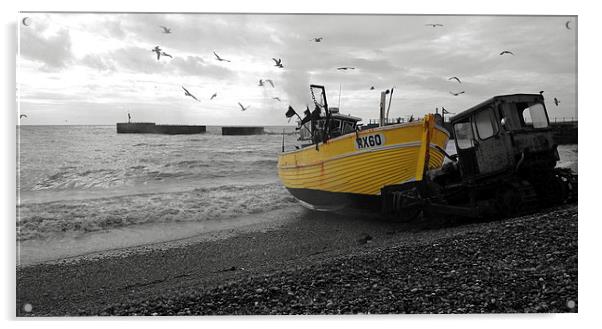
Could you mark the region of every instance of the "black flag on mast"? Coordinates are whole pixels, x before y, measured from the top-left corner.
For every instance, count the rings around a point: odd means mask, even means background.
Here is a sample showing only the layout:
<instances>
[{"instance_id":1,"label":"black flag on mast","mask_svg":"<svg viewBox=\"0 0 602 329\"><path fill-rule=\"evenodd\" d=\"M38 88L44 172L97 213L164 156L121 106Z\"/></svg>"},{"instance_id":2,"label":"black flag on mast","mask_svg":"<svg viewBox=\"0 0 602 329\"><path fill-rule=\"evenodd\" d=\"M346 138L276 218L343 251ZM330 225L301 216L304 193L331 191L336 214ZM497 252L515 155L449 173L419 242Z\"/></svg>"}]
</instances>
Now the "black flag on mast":
<instances>
[{"instance_id":1,"label":"black flag on mast","mask_svg":"<svg viewBox=\"0 0 602 329\"><path fill-rule=\"evenodd\" d=\"M307 108L305 112L304 111L305 117L301 120L300 124L301 126L310 121L311 119L311 113L308 107Z\"/></svg>"},{"instance_id":2,"label":"black flag on mast","mask_svg":"<svg viewBox=\"0 0 602 329\"><path fill-rule=\"evenodd\" d=\"M287 118L291 118L292 116L297 115L296 111L292 108L293 107L289 105L288 111L285 114L285 115Z\"/></svg>"}]
</instances>

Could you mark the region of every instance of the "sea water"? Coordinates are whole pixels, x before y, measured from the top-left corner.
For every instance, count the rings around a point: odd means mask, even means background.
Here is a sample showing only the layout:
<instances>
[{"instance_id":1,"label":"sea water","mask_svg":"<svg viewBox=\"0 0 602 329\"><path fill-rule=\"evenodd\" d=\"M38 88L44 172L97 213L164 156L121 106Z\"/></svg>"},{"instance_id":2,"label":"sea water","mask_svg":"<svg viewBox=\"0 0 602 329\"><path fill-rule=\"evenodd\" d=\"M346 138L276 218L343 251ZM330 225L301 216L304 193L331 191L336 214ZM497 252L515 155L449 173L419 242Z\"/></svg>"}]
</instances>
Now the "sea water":
<instances>
[{"instance_id":1,"label":"sea water","mask_svg":"<svg viewBox=\"0 0 602 329\"><path fill-rule=\"evenodd\" d=\"M219 127L209 127L206 134L183 135L135 134L117 134L114 126L19 126L17 130L17 244L19 263L27 263L76 255L96 251L182 238L196 234L296 215L300 212L300 206L281 184L277 174L277 157L282 148L284 128L286 133L294 132L294 127L266 127L267 135L223 136ZM577 170L577 145L559 146L561 160L559 165ZM285 150L291 150L298 144L296 135L284 134ZM447 147L448 153L456 153L452 141Z\"/></svg>"}]
</instances>

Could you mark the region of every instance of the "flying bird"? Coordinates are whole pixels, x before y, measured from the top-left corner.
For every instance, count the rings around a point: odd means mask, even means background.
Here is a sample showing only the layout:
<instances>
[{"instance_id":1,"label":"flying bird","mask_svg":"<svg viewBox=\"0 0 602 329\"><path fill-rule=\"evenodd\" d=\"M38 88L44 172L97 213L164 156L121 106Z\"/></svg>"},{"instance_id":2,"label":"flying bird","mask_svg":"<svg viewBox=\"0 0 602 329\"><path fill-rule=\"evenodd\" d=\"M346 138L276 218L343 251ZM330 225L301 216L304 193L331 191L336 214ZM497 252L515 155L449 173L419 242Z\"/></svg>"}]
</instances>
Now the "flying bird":
<instances>
[{"instance_id":1,"label":"flying bird","mask_svg":"<svg viewBox=\"0 0 602 329\"><path fill-rule=\"evenodd\" d=\"M27 115L25 114L20 114L19 119L24 118L22 117L26 117L27 119Z\"/></svg>"},{"instance_id":2,"label":"flying bird","mask_svg":"<svg viewBox=\"0 0 602 329\"><path fill-rule=\"evenodd\" d=\"M502 51L499 55L509 54L514 55L511 51L503 50L505 51Z\"/></svg>"},{"instance_id":3,"label":"flying bird","mask_svg":"<svg viewBox=\"0 0 602 329\"><path fill-rule=\"evenodd\" d=\"M376 87L372 86L371 85L370 90L375 90L375 88Z\"/></svg>"},{"instance_id":4,"label":"flying bird","mask_svg":"<svg viewBox=\"0 0 602 329\"><path fill-rule=\"evenodd\" d=\"M213 53L218 61L223 61L230 62L232 61L222 58L214 51Z\"/></svg>"},{"instance_id":5,"label":"flying bird","mask_svg":"<svg viewBox=\"0 0 602 329\"><path fill-rule=\"evenodd\" d=\"M185 92L184 96L185 94L185 96L189 96L193 98L195 100L199 102L201 102L192 94L183 86L182 87L182 88Z\"/></svg>"},{"instance_id":6,"label":"flying bird","mask_svg":"<svg viewBox=\"0 0 602 329\"><path fill-rule=\"evenodd\" d=\"M565 24L566 29L571 30L570 25L569 27L569 23L572 21L567 21Z\"/></svg>"},{"instance_id":7,"label":"flying bird","mask_svg":"<svg viewBox=\"0 0 602 329\"><path fill-rule=\"evenodd\" d=\"M554 101L554 102L557 107L560 102L555 96Z\"/></svg>"},{"instance_id":8,"label":"flying bird","mask_svg":"<svg viewBox=\"0 0 602 329\"><path fill-rule=\"evenodd\" d=\"M172 58L173 58L171 55L165 52L161 52L161 56L166 56Z\"/></svg>"},{"instance_id":9,"label":"flying bird","mask_svg":"<svg viewBox=\"0 0 602 329\"><path fill-rule=\"evenodd\" d=\"M272 80L270 79L266 79L265 82L268 82L274 89L274 84Z\"/></svg>"},{"instance_id":10,"label":"flying bird","mask_svg":"<svg viewBox=\"0 0 602 329\"><path fill-rule=\"evenodd\" d=\"M464 91L463 91L456 93L450 91L448 92L454 96L457 96L461 94L463 94L466 92Z\"/></svg>"},{"instance_id":11,"label":"flying bird","mask_svg":"<svg viewBox=\"0 0 602 329\"><path fill-rule=\"evenodd\" d=\"M281 59L271 58L274 60L275 64L276 67L283 68L282 60Z\"/></svg>"},{"instance_id":12,"label":"flying bird","mask_svg":"<svg viewBox=\"0 0 602 329\"><path fill-rule=\"evenodd\" d=\"M238 104L241 108L241 111L246 111L249 107L250 109L250 106L244 107L239 101Z\"/></svg>"},{"instance_id":13,"label":"flying bird","mask_svg":"<svg viewBox=\"0 0 602 329\"><path fill-rule=\"evenodd\" d=\"M451 77L447 80L455 80L459 83L461 83L460 79L458 77L454 76L455 77Z\"/></svg>"},{"instance_id":14,"label":"flying bird","mask_svg":"<svg viewBox=\"0 0 602 329\"><path fill-rule=\"evenodd\" d=\"M162 52L160 47L158 46L157 46L151 50L151 51L156 53L157 55L157 60L159 60L161 55L161 51Z\"/></svg>"},{"instance_id":15,"label":"flying bird","mask_svg":"<svg viewBox=\"0 0 602 329\"><path fill-rule=\"evenodd\" d=\"M258 86L263 87L264 85L264 80L262 79L260 79L258 85Z\"/></svg>"},{"instance_id":16,"label":"flying bird","mask_svg":"<svg viewBox=\"0 0 602 329\"><path fill-rule=\"evenodd\" d=\"M321 42L323 38L324 37L313 37L311 41L317 42Z\"/></svg>"},{"instance_id":17,"label":"flying bird","mask_svg":"<svg viewBox=\"0 0 602 329\"><path fill-rule=\"evenodd\" d=\"M337 70L353 70L356 68L354 67L341 67L337 68Z\"/></svg>"},{"instance_id":18,"label":"flying bird","mask_svg":"<svg viewBox=\"0 0 602 329\"><path fill-rule=\"evenodd\" d=\"M217 93L215 93L211 96L210 100L214 99L217 95Z\"/></svg>"},{"instance_id":19,"label":"flying bird","mask_svg":"<svg viewBox=\"0 0 602 329\"><path fill-rule=\"evenodd\" d=\"M171 33L171 28L169 28L165 26L160 26L163 31L162 32L162 33L169 34Z\"/></svg>"},{"instance_id":20,"label":"flying bird","mask_svg":"<svg viewBox=\"0 0 602 329\"><path fill-rule=\"evenodd\" d=\"M273 97L273 99L279 101L280 103L281 99L278 97Z\"/></svg>"},{"instance_id":21,"label":"flying bird","mask_svg":"<svg viewBox=\"0 0 602 329\"><path fill-rule=\"evenodd\" d=\"M425 26L431 26L435 28L436 27L441 27L445 25L437 23L435 24L425 24Z\"/></svg>"}]
</instances>

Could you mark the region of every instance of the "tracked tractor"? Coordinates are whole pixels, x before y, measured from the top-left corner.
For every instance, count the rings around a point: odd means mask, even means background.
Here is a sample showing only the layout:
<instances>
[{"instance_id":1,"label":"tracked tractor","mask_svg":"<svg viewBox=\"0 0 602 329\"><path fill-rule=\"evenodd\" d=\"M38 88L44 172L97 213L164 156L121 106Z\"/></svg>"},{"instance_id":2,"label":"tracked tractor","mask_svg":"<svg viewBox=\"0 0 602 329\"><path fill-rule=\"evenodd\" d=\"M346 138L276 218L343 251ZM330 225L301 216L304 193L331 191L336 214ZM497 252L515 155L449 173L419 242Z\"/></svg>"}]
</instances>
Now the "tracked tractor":
<instances>
[{"instance_id":1,"label":"tracked tractor","mask_svg":"<svg viewBox=\"0 0 602 329\"><path fill-rule=\"evenodd\" d=\"M437 170L427 171L424 180L384 187L381 192L383 213L398 219L411 220L420 215L467 217L505 217L522 214L542 208L577 201L577 175L567 168L556 168L559 155L553 136L543 97L538 94L513 94L493 97L456 115L451 119L449 127L457 153L453 155L446 154L450 161Z\"/></svg>"}]
</instances>

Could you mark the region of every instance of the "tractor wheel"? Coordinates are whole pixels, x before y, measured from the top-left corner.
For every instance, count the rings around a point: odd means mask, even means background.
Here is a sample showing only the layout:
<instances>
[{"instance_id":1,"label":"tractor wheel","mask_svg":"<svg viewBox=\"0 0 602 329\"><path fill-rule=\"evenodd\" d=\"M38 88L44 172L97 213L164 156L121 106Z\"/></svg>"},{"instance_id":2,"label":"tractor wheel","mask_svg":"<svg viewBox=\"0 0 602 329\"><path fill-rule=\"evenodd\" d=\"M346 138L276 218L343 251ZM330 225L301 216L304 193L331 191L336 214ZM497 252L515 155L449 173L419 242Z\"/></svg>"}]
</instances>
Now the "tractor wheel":
<instances>
[{"instance_id":1,"label":"tractor wheel","mask_svg":"<svg viewBox=\"0 0 602 329\"><path fill-rule=\"evenodd\" d=\"M395 206L395 210L394 221L401 222L411 222L417 220L422 217L423 210L422 209L421 198L420 194L416 188L412 188L412 189L404 191L399 191L393 192L393 201Z\"/></svg>"},{"instance_id":2,"label":"tractor wheel","mask_svg":"<svg viewBox=\"0 0 602 329\"><path fill-rule=\"evenodd\" d=\"M537 196L531 184L526 181L515 181L517 182L508 183L501 186L496 190L494 200L494 207L498 217L505 218L520 215L526 213L535 209L537 201Z\"/></svg>"}]
</instances>

